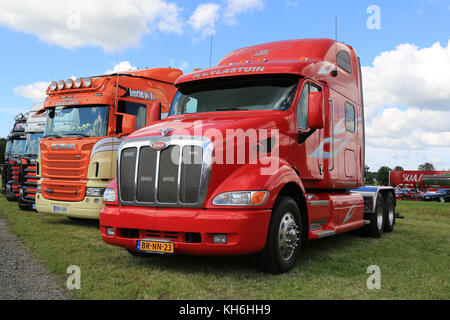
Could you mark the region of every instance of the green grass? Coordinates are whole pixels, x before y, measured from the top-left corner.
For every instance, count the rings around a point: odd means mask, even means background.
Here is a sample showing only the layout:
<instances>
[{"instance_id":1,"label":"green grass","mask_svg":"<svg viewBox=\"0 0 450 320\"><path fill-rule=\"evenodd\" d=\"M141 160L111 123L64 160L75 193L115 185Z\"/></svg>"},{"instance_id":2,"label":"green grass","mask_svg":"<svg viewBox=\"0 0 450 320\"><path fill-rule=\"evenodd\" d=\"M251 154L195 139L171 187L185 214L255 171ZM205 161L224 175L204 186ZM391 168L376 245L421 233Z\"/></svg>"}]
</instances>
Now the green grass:
<instances>
[{"instance_id":1,"label":"green grass","mask_svg":"<svg viewBox=\"0 0 450 320\"><path fill-rule=\"evenodd\" d=\"M450 204L398 201L398 211L405 216L405 220L398 220L393 233L384 235L381 239L365 238L347 234L311 241L304 247L300 261L290 273L279 275L262 274L256 266L255 256L220 257L176 256L162 256L147 258L137 258L130 255L123 249L105 244L102 240L96 222L73 222L69 219L19 210L16 203L7 202L4 196L0 196L0 215L9 221L12 232L19 236L40 262L59 278L61 287L65 287L67 277L66 270L69 265L78 265L81 269L81 290L75 291L77 299L446 299L450 299L449 274ZM366 272L369 265L378 265L381 270L381 290L369 290L365 284L369 276Z\"/></svg>"}]
</instances>

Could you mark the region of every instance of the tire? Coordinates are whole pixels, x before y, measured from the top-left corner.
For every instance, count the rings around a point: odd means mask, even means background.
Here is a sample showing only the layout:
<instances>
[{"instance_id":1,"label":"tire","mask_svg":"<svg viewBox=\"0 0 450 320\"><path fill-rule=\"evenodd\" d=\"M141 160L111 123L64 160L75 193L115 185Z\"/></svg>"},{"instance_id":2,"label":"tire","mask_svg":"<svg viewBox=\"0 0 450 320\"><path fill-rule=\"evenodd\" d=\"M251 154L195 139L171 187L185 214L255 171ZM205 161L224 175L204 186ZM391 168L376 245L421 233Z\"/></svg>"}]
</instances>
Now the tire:
<instances>
[{"instance_id":1,"label":"tire","mask_svg":"<svg viewBox=\"0 0 450 320\"><path fill-rule=\"evenodd\" d=\"M383 232L389 233L393 231L395 223L395 201L393 195L390 193L388 193L384 202L384 222L385 220L384 228Z\"/></svg>"},{"instance_id":2,"label":"tire","mask_svg":"<svg viewBox=\"0 0 450 320\"><path fill-rule=\"evenodd\" d=\"M300 210L295 200L289 197L282 196L278 198L273 208L265 247L260 254L260 263L263 270L270 273L277 274L288 272L295 266L299 256L302 239L302 223Z\"/></svg>"},{"instance_id":3,"label":"tire","mask_svg":"<svg viewBox=\"0 0 450 320\"><path fill-rule=\"evenodd\" d=\"M376 202L375 213L371 214L369 218L370 223L364 227L364 235L375 238L380 238L383 232L385 223L384 206L384 200L383 195L379 192Z\"/></svg>"}]
</instances>

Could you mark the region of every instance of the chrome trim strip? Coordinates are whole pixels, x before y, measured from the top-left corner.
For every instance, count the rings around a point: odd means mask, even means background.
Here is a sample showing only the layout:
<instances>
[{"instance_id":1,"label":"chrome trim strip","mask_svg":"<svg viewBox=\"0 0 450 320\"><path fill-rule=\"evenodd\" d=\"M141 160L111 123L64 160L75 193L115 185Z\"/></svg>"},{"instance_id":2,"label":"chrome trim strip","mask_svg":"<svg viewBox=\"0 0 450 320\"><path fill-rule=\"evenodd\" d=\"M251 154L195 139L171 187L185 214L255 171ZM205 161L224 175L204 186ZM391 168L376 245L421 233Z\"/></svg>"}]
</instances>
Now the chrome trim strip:
<instances>
[{"instance_id":1,"label":"chrome trim strip","mask_svg":"<svg viewBox=\"0 0 450 320\"><path fill-rule=\"evenodd\" d=\"M183 148L185 147L180 146L179 158L178 167L177 185L177 202L180 203L181 203L180 197L181 185L181 174L182 162Z\"/></svg>"},{"instance_id":2,"label":"chrome trim strip","mask_svg":"<svg viewBox=\"0 0 450 320\"><path fill-rule=\"evenodd\" d=\"M134 182L134 188L135 192L134 192L133 196L135 203L137 200L137 189L138 175L138 171L140 152L140 148L136 148L136 156L135 165Z\"/></svg>"},{"instance_id":3,"label":"chrome trim strip","mask_svg":"<svg viewBox=\"0 0 450 320\"><path fill-rule=\"evenodd\" d=\"M322 231L315 233L320 237L318 238L323 238L329 236L335 235L335 231L331 230L324 230L326 231Z\"/></svg>"},{"instance_id":4,"label":"chrome trim strip","mask_svg":"<svg viewBox=\"0 0 450 320\"><path fill-rule=\"evenodd\" d=\"M329 200L310 200L309 203L312 206L328 206L329 204Z\"/></svg>"},{"instance_id":5,"label":"chrome trim strip","mask_svg":"<svg viewBox=\"0 0 450 320\"><path fill-rule=\"evenodd\" d=\"M157 202L158 202L158 190L159 178L160 168L159 170L160 164L161 150L159 150L157 151L156 164L155 178L154 187L154 203Z\"/></svg>"}]
</instances>

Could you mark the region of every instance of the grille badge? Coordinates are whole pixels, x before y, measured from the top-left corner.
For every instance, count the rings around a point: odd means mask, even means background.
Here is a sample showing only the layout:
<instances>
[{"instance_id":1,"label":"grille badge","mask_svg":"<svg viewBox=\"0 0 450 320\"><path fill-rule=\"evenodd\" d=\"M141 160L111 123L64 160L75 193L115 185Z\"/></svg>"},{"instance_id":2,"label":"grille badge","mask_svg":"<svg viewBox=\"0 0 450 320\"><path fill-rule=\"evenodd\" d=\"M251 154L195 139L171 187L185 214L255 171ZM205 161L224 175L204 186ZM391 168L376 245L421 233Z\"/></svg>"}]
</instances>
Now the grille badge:
<instances>
[{"instance_id":1,"label":"grille badge","mask_svg":"<svg viewBox=\"0 0 450 320\"><path fill-rule=\"evenodd\" d=\"M164 149L168 146L167 145L166 143L159 141L161 142L155 142L151 144L151 146L153 149L160 150Z\"/></svg>"}]
</instances>

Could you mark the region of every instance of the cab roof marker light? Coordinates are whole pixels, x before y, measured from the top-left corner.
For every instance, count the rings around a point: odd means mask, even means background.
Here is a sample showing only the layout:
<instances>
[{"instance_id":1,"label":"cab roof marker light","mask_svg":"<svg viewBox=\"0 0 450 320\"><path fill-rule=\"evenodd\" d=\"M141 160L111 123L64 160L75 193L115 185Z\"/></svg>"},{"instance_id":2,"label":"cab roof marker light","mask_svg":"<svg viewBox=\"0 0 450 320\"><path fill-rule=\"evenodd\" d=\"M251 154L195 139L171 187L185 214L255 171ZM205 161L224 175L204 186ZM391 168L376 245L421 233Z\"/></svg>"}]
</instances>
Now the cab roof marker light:
<instances>
[{"instance_id":1,"label":"cab roof marker light","mask_svg":"<svg viewBox=\"0 0 450 320\"><path fill-rule=\"evenodd\" d=\"M60 80L59 82L58 80L58 89L61 90L65 88L65 84L64 80Z\"/></svg>"}]
</instances>

